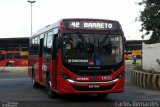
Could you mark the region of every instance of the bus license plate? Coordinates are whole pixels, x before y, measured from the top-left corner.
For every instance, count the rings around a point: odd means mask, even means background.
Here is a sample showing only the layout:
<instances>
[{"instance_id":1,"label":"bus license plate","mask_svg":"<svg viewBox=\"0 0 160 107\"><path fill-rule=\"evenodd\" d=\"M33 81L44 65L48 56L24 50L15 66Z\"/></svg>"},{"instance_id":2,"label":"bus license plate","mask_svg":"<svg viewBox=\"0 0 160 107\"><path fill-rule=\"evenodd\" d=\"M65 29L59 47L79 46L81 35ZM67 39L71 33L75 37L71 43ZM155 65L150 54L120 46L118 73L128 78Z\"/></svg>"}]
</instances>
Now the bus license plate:
<instances>
[{"instance_id":1,"label":"bus license plate","mask_svg":"<svg viewBox=\"0 0 160 107\"><path fill-rule=\"evenodd\" d=\"M89 85L89 88L99 88L100 86L96 84L93 84Z\"/></svg>"}]
</instances>

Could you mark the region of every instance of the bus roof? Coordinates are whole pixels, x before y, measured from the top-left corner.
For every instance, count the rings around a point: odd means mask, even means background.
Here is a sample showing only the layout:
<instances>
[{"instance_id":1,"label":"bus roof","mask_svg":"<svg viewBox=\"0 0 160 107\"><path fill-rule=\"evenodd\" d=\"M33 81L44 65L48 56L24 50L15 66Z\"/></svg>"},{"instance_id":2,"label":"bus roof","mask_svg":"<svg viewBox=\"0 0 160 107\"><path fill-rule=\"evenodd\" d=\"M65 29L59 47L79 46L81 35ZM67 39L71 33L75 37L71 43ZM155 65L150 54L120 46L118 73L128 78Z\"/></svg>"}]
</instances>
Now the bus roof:
<instances>
[{"instance_id":1,"label":"bus roof","mask_svg":"<svg viewBox=\"0 0 160 107\"><path fill-rule=\"evenodd\" d=\"M67 18L65 19L61 19L64 20L84 20L97 21L106 21L117 22L119 22L115 20L103 19L90 18Z\"/></svg>"},{"instance_id":2,"label":"bus roof","mask_svg":"<svg viewBox=\"0 0 160 107\"><path fill-rule=\"evenodd\" d=\"M32 36L37 35L42 34L42 33L52 29L56 27L59 27L60 25L60 21L62 20L57 21L59 22L49 25L48 25L41 29L36 32L37 33Z\"/></svg>"}]
</instances>

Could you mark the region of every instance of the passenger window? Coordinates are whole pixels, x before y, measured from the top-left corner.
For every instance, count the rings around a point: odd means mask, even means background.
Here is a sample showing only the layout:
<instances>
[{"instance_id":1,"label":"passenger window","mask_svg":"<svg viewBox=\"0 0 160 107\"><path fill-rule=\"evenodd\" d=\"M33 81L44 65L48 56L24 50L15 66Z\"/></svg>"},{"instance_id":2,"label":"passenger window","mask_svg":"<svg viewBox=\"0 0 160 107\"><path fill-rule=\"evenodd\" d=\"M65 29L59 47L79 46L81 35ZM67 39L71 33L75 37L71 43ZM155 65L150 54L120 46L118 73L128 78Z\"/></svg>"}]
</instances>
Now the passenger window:
<instances>
[{"instance_id":1,"label":"passenger window","mask_svg":"<svg viewBox=\"0 0 160 107\"><path fill-rule=\"evenodd\" d=\"M47 48L46 52L49 54L51 54L52 45L53 39L53 35L52 31L50 32L48 32L47 41Z\"/></svg>"}]
</instances>

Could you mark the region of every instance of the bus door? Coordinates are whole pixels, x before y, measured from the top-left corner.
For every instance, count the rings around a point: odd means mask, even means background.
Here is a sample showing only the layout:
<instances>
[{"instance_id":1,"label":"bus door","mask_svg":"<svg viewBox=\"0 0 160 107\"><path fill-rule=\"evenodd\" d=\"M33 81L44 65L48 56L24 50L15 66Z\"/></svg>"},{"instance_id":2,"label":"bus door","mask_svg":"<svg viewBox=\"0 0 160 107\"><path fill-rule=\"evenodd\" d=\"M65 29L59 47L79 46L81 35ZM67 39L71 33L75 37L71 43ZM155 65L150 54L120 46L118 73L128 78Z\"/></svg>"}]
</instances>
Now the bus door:
<instances>
[{"instance_id":1,"label":"bus door","mask_svg":"<svg viewBox=\"0 0 160 107\"><path fill-rule=\"evenodd\" d=\"M52 73L51 71L52 75L51 73L52 79L52 87L53 89L57 89L57 66L58 62L57 64L58 59L57 55L58 57L58 34L54 34L53 40L52 53L52 62L51 60L52 67L51 65L52 69Z\"/></svg>"},{"instance_id":2,"label":"bus door","mask_svg":"<svg viewBox=\"0 0 160 107\"><path fill-rule=\"evenodd\" d=\"M39 55L38 54L39 58L39 71L38 69L39 73L39 80L42 84L43 80L43 72L42 74L43 70L42 68L43 62L42 54L43 52L43 42L44 42L43 38L40 38L40 42Z\"/></svg>"},{"instance_id":3,"label":"bus door","mask_svg":"<svg viewBox=\"0 0 160 107\"><path fill-rule=\"evenodd\" d=\"M48 78L46 78L49 73L50 76L51 68L51 53L52 49L53 37L53 32L51 31L49 32L44 35L45 37L44 36L43 49L43 59L42 63L43 61L42 65L42 69L43 81L44 79L43 83L45 84L47 79Z\"/></svg>"}]
</instances>

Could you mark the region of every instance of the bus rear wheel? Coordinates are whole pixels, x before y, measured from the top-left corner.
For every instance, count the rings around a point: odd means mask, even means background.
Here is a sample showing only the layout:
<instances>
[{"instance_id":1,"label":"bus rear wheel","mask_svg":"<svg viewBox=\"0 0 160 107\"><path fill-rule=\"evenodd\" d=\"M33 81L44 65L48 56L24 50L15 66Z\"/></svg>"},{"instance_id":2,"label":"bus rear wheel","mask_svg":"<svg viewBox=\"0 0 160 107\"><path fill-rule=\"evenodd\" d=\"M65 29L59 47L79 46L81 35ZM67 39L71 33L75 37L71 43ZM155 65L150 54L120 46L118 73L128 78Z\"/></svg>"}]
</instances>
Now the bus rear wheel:
<instances>
[{"instance_id":1,"label":"bus rear wheel","mask_svg":"<svg viewBox=\"0 0 160 107\"><path fill-rule=\"evenodd\" d=\"M39 88L40 87L40 83L39 85L35 80L35 75L36 74L32 73L32 84L33 88Z\"/></svg>"},{"instance_id":2,"label":"bus rear wheel","mask_svg":"<svg viewBox=\"0 0 160 107\"><path fill-rule=\"evenodd\" d=\"M52 90L52 84L50 75L48 73L47 78L47 88L48 96L51 98L53 98L57 96L57 93Z\"/></svg>"},{"instance_id":3,"label":"bus rear wheel","mask_svg":"<svg viewBox=\"0 0 160 107\"><path fill-rule=\"evenodd\" d=\"M6 65L7 67L11 67L14 66L10 63L7 63Z\"/></svg>"}]
</instances>

